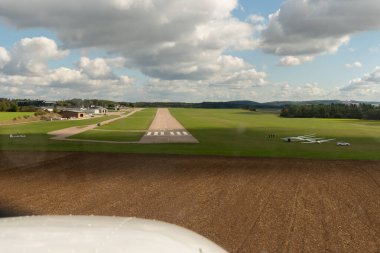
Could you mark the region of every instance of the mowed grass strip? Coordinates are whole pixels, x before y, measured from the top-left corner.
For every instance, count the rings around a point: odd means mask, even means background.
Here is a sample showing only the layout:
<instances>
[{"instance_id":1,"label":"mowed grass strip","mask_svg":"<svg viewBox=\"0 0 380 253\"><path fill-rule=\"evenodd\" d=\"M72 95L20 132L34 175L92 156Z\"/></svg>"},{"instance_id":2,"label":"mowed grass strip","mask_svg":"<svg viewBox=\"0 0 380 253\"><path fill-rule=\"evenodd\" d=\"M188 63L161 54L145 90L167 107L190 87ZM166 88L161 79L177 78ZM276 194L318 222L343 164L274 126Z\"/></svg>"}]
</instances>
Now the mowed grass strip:
<instances>
[{"instance_id":1,"label":"mowed grass strip","mask_svg":"<svg viewBox=\"0 0 380 253\"><path fill-rule=\"evenodd\" d=\"M61 129L77 126L84 126L98 123L107 120L112 119L118 116L103 116L105 117L100 117L82 120L73 120L51 121L41 121L24 124L14 125L0 126L0 134L12 134L16 133L25 134L46 134L49 132Z\"/></svg>"},{"instance_id":2,"label":"mowed grass strip","mask_svg":"<svg viewBox=\"0 0 380 253\"><path fill-rule=\"evenodd\" d=\"M128 117L123 119L117 120L109 124L104 125L96 128L98 129L109 130L144 130L148 129L155 116L157 109L149 108L141 111L137 112L132 115Z\"/></svg>"},{"instance_id":3,"label":"mowed grass strip","mask_svg":"<svg viewBox=\"0 0 380 253\"><path fill-rule=\"evenodd\" d=\"M126 142L135 142L139 141L144 134L144 132L136 132L114 131L104 131L91 130L72 136L70 136L69 139L93 140L100 141L107 141Z\"/></svg>"},{"instance_id":4,"label":"mowed grass strip","mask_svg":"<svg viewBox=\"0 0 380 253\"><path fill-rule=\"evenodd\" d=\"M196 153L247 156L321 158L326 159L380 159L380 153L378 149L380 145L380 121L375 121L340 119L304 119L282 118L275 114L252 112L242 110L198 109L171 109L171 113L200 141ZM330 143L318 144L286 143L279 137L305 135L314 134L319 137L336 139ZM336 145L336 141L346 141L352 143L351 147L340 147ZM267 137L272 133L278 137L272 140Z\"/></svg>"},{"instance_id":5,"label":"mowed grass strip","mask_svg":"<svg viewBox=\"0 0 380 253\"><path fill-rule=\"evenodd\" d=\"M25 116L33 116L34 114L34 112L0 112L0 122L4 121L8 121L13 119L16 118L23 118Z\"/></svg>"}]
</instances>

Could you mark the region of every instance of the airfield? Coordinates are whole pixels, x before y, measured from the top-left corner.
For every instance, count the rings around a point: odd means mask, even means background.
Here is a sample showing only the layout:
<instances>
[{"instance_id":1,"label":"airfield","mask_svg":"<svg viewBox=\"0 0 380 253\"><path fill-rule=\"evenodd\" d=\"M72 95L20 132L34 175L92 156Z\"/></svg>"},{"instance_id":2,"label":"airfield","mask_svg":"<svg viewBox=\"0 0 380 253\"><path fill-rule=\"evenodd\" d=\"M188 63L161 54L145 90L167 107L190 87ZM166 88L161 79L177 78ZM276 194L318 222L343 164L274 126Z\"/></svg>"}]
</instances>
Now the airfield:
<instances>
[{"instance_id":1,"label":"airfield","mask_svg":"<svg viewBox=\"0 0 380 253\"><path fill-rule=\"evenodd\" d=\"M0 125L0 216L40 214L106 215L127 216L160 220L186 227L207 237L232 253L271 252L380 252L380 222L380 122L375 121L340 119L297 119L281 118L273 111L250 112L243 110L180 109L159 110L151 108L81 120L45 121L13 125ZM312 134L335 141L319 144L303 144L299 142L285 142L282 137L306 135ZM57 133L64 133L68 129L77 129L57 140ZM336 146L337 141L348 141L352 146ZM193 137L196 141L185 143L179 142L186 137ZM26 138L9 138L11 134L22 134ZM153 138L150 143L141 143L145 138Z\"/></svg>"},{"instance_id":2,"label":"airfield","mask_svg":"<svg viewBox=\"0 0 380 253\"><path fill-rule=\"evenodd\" d=\"M132 113L128 111L118 115L109 115L81 120L47 121L34 122L23 124L3 125L0 121L0 150L76 151L95 152L157 154L212 155L255 157L330 159L365 160L380 160L379 146L380 142L380 121L344 119L300 119L282 118L275 112L270 111L252 112L243 110L205 109L168 109L175 123L172 127L168 127L161 121L162 126L155 128L157 115L163 115L164 120L167 113L162 114L152 107ZM327 143L317 144L287 143L280 138L291 136L309 135L309 133L321 138L334 140ZM347 142L353 145L347 147L337 146L337 142ZM17 134L25 135L26 138L15 139L8 136ZM63 133L64 140L57 140L57 132ZM76 130L65 136L67 131ZM274 135L276 138L267 138Z\"/></svg>"}]
</instances>

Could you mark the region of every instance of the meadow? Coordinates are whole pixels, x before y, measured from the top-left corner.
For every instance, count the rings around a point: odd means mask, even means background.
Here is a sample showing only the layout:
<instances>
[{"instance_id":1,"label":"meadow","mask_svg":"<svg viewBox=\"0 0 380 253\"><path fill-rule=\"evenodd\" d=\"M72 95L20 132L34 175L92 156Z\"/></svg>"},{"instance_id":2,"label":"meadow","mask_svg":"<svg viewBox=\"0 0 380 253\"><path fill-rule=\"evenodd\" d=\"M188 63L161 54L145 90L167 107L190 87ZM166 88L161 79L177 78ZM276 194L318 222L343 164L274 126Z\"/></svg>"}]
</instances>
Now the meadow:
<instances>
[{"instance_id":1,"label":"meadow","mask_svg":"<svg viewBox=\"0 0 380 253\"><path fill-rule=\"evenodd\" d=\"M120 119L108 124L99 126L93 130L87 131L70 137L70 139L95 140L106 141L133 142L138 142L144 134L149 127L154 118L155 114L157 110L148 108L137 112L130 116L126 118Z\"/></svg>"},{"instance_id":2,"label":"meadow","mask_svg":"<svg viewBox=\"0 0 380 253\"><path fill-rule=\"evenodd\" d=\"M35 150L68 151L115 152L138 153L212 155L270 157L283 157L329 159L349 159L380 160L380 121L374 121L339 119L298 119L282 118L273 113L265 112L251 112L243 110L203 109L170 109L171 113L176 117L193 136L199 140L200 144L121 144L54 141L49 139L47 132L75 125L87 125L101 120L95 119L79 121L55 122L41 122L9 127L10 126L0 126L0 149L9 150ZM106 137L104 131L98 130L118 130L120 134L131 129L124 119L88 132L84 133L87 137L112 140L119 138L114 135ZM282 141L279 137L295 136L308 134L315 134L319 137L336 139L332 142L321 144L312 144L290 143ZM130 118L134 130L147 128L147 121ZM26 139L9 139L9 133L17 133L29 134ZM347 141L353 145L347 147L335 146L337 141ZM127 133L124 140L136 140L137 133ZM142 111L148 115L155 111L150 109ZM274 140L267 137L271 134L275 135Z\"/></svg>"},{"instance_id":3,"label":"meadow","mask_svg":"<svg viewBox=\"0 0 380 253\"><path fill-rule=\"evenodd\" d=\"M12 120L15 118L23 118L25 116L33 116L34 114L34 112L0 112L0 122Z\"/></svg>"}]
</instances>

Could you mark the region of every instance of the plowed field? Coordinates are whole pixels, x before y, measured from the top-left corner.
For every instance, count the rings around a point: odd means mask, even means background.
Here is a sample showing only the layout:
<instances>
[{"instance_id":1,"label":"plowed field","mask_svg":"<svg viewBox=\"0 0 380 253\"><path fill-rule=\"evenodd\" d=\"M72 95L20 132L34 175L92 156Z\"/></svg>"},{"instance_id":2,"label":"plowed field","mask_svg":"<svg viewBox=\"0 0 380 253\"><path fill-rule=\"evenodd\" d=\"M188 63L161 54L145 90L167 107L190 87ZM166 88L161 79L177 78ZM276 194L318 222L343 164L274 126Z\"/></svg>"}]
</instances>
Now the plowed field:
<instances>
[{"instance_id":1,"label":"plowed field","mask_svg":"<svg viewBox=\"0 0 380 253\"><path fill-rule=\"evenodd\" d=\"M133 155L129 154L75 153L1 152L0 157L0 215L4 216L34 214L115 215L157 219L186 227L208 237L231 253L277 252L380 252L380 162L362 161L330 161L290 159L239 158L204 156Z\"/></svg>"}]
</instances>

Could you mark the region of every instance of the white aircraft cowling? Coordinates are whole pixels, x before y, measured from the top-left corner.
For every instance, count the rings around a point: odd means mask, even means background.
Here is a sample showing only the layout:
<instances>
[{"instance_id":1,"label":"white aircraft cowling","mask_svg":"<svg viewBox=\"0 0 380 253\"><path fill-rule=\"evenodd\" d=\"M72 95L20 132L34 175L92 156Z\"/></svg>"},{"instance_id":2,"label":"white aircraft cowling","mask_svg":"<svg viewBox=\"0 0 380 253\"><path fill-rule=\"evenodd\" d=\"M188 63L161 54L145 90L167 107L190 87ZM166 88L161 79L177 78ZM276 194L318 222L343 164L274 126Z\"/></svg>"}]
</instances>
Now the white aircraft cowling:
<instances>
[{"instance_id":1,"label":"white aircraft cowling","mask_svg":"<svg viewBox=\"0 0 380 253\"><path fill-rule=\"evenodd\" d=\"M1 252L8 253L19 253L23 252L36 253L128 253L228 253L223 249L203 236L181 227L163 222L134 218L109 217L87 216L29 216L27 217L5 218L0 219L0 238Z\"/></svg>"}]
</instances>

